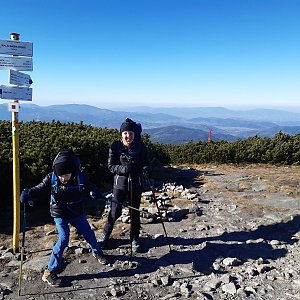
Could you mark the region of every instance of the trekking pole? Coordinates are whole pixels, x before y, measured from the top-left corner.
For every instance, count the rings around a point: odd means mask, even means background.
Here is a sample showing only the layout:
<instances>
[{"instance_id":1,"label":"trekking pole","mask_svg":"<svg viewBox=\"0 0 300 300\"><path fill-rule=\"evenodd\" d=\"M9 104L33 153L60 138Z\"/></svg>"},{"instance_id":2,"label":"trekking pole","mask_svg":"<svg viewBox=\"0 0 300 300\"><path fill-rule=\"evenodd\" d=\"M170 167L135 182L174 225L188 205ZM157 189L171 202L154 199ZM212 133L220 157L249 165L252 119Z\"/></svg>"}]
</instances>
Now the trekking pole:
<instances>
[{"instance_id":1,"label":"trekking pole","mask_svg":"<svg viewBox=\"0 0 300 300\"><path fill-rule=\"evenodd\" d=\"M110 199L107 203L111 202L122 205L124 207L126 207L130 209L135 210L141 213L145 213L150 215L151 216L155 218L157 216L145 210L142 210L129 205L127 205L118 201Z\"/></svg>"},{"instance_id":2,"label":"trekking pole","mask_svg":"<svg viewBox=\"0 0 300 300\"><path fill-rule=\"evenodd\" d=\"M133 253L132 244L133 240L132 231L133 230L132 225L132 209L130 209L131 206L132 208L132 182L131 173L129 173L128 181L129 185L128 187L130 198L130 208L128 205L130 214L130 223L131 221L130 228L130 233L131 255L131 257Z\"/></svg>"},{"instance_id":3,"label":"trekking pole","mask_svg":"<svg viewBox=\"0 0 300 300\"><path fill-rule=\"evenodd\" d=\"M20 268L19 275L19 287L18 294L20 297L21 293L22 277L23 262L24 258L25 244L25 240L26 222L26 205L24 201L23 212L23 216L22 235L21 252Z\"/></svg>"},{"instance_id":4,"label":"trekking pole","mask_svg":"<svg viewBox=\"0 0 300 300\"><path fill-rule=\"evenodd\" d=\"M145 176L147 180L152 193L152 198L153 202L155 202L161 222L165 235L166 239L167 239L167 243L169 247L170 252L172 251L169 240L163 219L161 212L161 211L156 200L154 188L153 187L148 176Z\"/></svg>"}]
</instances>

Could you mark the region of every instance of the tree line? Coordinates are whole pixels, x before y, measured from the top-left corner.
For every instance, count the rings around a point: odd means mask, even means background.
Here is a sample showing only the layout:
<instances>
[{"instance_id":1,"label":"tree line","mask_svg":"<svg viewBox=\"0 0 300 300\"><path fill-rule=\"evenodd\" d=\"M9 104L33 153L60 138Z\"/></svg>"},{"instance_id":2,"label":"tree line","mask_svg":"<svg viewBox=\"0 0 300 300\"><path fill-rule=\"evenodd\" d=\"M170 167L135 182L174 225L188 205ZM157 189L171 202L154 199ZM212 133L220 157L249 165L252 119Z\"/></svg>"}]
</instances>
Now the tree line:
<instances>
[{"instance_id":1,"label":"tree line","mask_svg":"<svg viewBox=\"0 0 300 300\"><path fill-rule=\"evenodd\" d=\"M71 148L78 154L82 162L82 166L94 183L100 186L111 181L111 176L107 169L108 148L114 140L121 138L118 129L99 128L81 123L62 123L58 121L47 122L32 121L19 123L20 139L20 167L21 189L35 185L49 172L51 172L52 162L57 153L62 149ZM164 165L175 164L237 163L263 163L295 165L300 165L300 134L290 135L279 132L272 138L254 136L244 140L239 140L232 142L225 141L207 142L202 141L196 142L192 141L186 144L180 145L161 144L151 142L149 135L145 134L141 137L148 147L150 161ZM0 170L1 205L5 198L12 198L12 154L11 121L0 121Z\"/></svg>"}]
</instances>

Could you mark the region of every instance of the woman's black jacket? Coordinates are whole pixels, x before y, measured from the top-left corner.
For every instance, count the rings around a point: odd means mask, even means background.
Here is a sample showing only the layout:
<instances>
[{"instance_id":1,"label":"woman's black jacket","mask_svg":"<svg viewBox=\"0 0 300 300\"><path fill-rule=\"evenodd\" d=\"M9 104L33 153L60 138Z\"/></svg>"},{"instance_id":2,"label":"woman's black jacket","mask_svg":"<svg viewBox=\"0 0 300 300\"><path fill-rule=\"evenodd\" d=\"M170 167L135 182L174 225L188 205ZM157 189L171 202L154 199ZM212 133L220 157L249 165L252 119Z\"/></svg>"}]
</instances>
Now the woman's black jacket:
<instances>
[{"instance_id":1,"label":"woman's black jacket","mask_svg":"<svg viewBox=\"0 0 300 300\"><path fill-rule=\"evenodd\" d=\"M109 149L108 164L108 168L110 172L114 174L114 188L122 190L128 190L128 182L129 176L132 180L132 183L135 188L140 187L142 183L141 179L144 167L149 166L148 156L148 152L146 147L144 143L140 141L135 142L133 146L129 148L125 147L121 141L114 141ZM128 164L130 164L130 171L128 171Z\"/></svg>"}]
</instances>

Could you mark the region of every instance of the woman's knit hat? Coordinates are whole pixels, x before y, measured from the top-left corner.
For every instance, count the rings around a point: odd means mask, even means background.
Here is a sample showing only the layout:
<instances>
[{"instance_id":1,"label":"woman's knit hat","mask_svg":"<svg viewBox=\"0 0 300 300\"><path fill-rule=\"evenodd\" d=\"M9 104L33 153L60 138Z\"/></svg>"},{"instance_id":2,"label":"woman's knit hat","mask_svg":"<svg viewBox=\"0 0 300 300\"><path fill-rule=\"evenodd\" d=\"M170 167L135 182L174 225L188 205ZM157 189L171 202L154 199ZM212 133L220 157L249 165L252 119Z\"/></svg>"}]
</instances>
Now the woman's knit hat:
<instances>
[{"instance_id":1,"label":"woman's knit hat","mask_svg":"<svg viewBox=\"0 0 300 300\"><path fill-rule=\"evenodd\" d=\"M137 124L132 120L128 118L121 124L120 131L121 133L125 131L129 131L136 132Z\"/></svg>"}]
</instances>

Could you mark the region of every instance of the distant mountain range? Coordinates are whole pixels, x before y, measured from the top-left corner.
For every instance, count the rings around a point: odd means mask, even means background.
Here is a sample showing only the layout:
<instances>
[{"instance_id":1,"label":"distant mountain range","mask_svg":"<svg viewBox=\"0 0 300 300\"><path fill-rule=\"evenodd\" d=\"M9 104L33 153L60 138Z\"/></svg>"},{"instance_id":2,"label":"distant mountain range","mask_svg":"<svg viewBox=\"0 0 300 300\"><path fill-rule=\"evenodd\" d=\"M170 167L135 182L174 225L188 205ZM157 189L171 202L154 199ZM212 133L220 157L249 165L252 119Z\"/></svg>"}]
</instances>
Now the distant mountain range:
<instances>
[{"instance_id":1,"label":"distant mountain range","mask_svg":"<svg viewBox=\"0 0 300 300\"><path fill-rule=\"evenodd\" d=\"M88 105L68 104L62 105L40 106L32 104L22 104L19 115L19 121L47 121L58 120L62 122L82 122L96 127L109 128L119 128L121 123L128 117L142 124L144 133L148 133L152 141L161 143L176 144L186 143L190 141L207 140L209 130L212 129L212 140L224 140L233 141L239 139L243 139L254 135L271 137L280 131L290 134L300 133L300 113L271 109L233 110L220 107L165 108L138 107L127 109L115 110L103 109ZM11 113L9 112L6 104L0 104L0 120L11 120Z\"/></svg>"}]
</instances>

